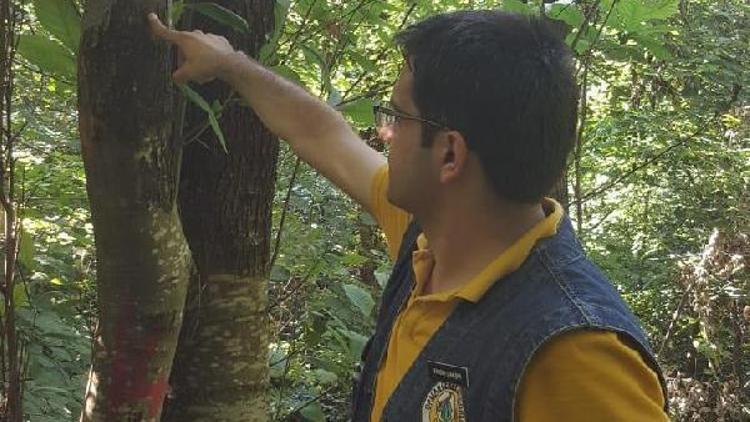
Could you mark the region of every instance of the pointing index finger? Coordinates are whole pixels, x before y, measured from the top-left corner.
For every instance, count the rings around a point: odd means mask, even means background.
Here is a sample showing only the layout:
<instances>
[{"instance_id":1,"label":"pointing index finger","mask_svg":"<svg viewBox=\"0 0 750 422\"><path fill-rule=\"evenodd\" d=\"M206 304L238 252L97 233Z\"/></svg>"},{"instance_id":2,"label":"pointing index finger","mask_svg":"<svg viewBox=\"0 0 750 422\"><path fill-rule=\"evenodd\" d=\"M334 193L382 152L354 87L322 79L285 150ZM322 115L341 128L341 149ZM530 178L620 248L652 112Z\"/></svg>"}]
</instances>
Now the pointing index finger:
<instances>
[{"instance_id":1,"label":"pointing index finger","mask_svg":"<svg viewBox=\"0 0 750 422\"><path fill-rule=\"evenodd\" d=\"M178 31L175 31L168 28L159 20L158 16L154 13L149 13L148 18L149 23L152 34L158 37L167 41L174 42L176 41L179 34Z\"/></svg>"}]
</instances>

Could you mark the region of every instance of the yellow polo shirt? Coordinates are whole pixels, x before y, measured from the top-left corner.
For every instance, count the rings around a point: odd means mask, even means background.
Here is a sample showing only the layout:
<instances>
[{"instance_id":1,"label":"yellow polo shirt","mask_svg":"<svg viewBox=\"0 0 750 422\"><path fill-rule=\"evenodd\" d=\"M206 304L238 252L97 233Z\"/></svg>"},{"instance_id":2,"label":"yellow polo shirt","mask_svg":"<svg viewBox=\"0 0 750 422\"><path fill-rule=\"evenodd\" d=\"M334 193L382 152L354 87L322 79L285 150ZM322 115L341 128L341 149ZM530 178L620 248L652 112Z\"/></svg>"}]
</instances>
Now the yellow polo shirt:
<instances>
[{"instance_id":1,"label":"yellow polo shirt","mask_svg":"<svg viewBox=\"0 0 750 422\"><path fill-rule=\"evenodd\" d=\"M657 375L646 363L637 351L624 344L615 333L583 330L561 335L553 339L536 353L529 365L517 393L516 408L516 420L537 422L592 421L668 421L663 409L664 399ZM471 280L456 290L426 295L422 292L434 266L434 259L424 234L417 238L418 251L413 252L413 264L416 286L405 307L394 322L386 355L378 372L371 421L379 421L388 399L430 338L448 317L460 300L478 301L496 280L516 270L524 261L537 241L555 234L563 213L559 204L549 198L542 203L547 216L514 243ZM372 199L374 216L385 233L391 258L395 259L404 233L410 221L410 215L387 201L388 168L384 165L375 175L372 186Z\"/></svg>"}]
</instances>

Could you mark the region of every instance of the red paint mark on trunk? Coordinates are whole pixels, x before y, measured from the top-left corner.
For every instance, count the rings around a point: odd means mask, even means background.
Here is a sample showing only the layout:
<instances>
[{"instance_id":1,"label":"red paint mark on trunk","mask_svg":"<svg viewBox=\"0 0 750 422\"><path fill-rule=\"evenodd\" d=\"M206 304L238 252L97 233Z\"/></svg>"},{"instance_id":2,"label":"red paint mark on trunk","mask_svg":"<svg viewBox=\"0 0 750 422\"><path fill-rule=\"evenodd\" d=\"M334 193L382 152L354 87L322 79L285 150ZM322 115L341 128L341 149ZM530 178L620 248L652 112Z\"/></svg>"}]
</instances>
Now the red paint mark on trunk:
<instances>
[{"instance_id":1,"label":"red paint mark on trunk","mask_svg":"<svg viewBox=\"0 0 750 422\"><path fill-rule=\"evenodd\" d=\"M163 320L155 321L149 324L142 322L139 330L134 304L130 304L125 306L116 325L116 335L110 383L108 415L120 415L121 409L125 406L133 407L133 412L140 412L144 408L148 418L153 418L159 413L168 389L168 373L160 374L156 377L150 376L149 371L151 361L157 353L157 347L168 331Z\"/></svg>"}]
</instances>

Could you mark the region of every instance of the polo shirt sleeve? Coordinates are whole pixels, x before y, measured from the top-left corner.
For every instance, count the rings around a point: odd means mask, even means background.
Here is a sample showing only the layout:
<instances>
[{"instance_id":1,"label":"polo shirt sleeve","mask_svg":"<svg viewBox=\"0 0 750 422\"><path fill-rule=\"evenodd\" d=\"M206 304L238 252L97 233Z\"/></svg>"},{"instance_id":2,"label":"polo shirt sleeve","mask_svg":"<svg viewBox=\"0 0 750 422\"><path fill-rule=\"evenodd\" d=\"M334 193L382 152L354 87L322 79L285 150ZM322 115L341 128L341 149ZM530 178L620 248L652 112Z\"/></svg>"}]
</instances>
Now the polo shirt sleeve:
<instances>
[{"instance_id":1,"label":"polo shirt sleeve","mask_svg":"<svg viewBox=\"0 0 750 422\"><path fill-rule=\"evenodd\" d=\"M388 201L387 197L388 175L388 166L384 165L378 170L373 178L371 190L371 200L373 216L385 235L388 249L388 253L392 261L396 259L400 246L402 238L409 224L411 217L407 212L395 206Z\"/></svg>"},{"instance_id":2,"label":"polo shirt sleeve","mask_svg":"<svg viewBox=\"0 0 750 422\"><path fill-rule=\"evenodd\" d=\"M639 353L622 342L615 333L598 331L575 331L555 338L541 348L532 359L521 382L516 403L517 421L556 422L590 420L614 422L619 421L669 421L663 409L664 399L657 374L648 366Z\"/></svg>"}]
</instances>

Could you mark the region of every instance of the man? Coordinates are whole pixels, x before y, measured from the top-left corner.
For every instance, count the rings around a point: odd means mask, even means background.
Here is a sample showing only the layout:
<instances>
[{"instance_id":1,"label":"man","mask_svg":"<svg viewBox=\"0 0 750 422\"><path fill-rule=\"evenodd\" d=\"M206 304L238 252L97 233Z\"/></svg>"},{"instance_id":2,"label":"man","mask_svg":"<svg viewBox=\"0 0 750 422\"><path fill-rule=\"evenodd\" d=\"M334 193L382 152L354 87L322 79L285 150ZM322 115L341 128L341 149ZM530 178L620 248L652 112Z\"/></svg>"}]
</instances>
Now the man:
<instances>
[{"instance_id":1,"label":"man","mask_svg":"<svg viewBox=\"0 0 750 422\"><path fill-rule=\"evenodd\" d=\"M364 144L336 111L232 48L224 38L198 32L180 32L166 29L154 15L149 16L154 34L177 45L185 61L173 75L176 82L223 79L245 98L271 131L287 141L295 152L374 215L384 231L396 266L383 295L376 331L365 351L363 368L354 396L353 420L428 421L666 420L664 382L640 325L606 279L584 255L559 204L544 197L562 173L574 139L577 95L569 51L542 20L494 11L474 11L438 15L416 25L396 36L406 62L394 87L390 105L376 107L378 132L390 149L388 160Z\"/></svg>"}]
</instances>

